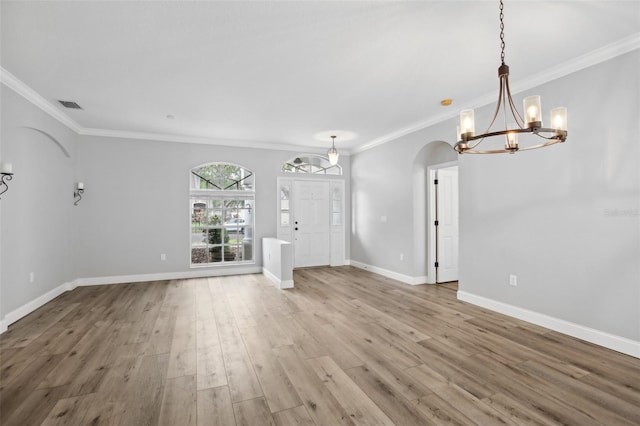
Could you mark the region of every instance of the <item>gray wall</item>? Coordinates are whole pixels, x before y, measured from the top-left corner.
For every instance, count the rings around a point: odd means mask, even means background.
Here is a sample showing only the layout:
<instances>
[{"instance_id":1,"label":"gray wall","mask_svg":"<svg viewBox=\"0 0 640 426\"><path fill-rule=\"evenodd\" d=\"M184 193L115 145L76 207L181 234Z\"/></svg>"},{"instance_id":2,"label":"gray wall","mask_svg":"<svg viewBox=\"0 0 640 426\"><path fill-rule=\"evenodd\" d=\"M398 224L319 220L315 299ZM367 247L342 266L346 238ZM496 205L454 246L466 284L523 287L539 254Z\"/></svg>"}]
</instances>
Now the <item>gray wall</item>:
<instances>
[{"instance_id":1,"label":"gray wall","mask_svg":"<svg viewBox=\"0 0 640 426\"><path fill-rule=\"evenodd\" d=\"M428 166L457 160L457 156L453 148L443 148L442 137L455 134L455 123L451 132L451 123L441 123L433 127L407 135L393 141L351 156L352 214L351 245L351 260L384 269L411 277L421 277L426 275L426 231L424 225L425 217L421 217L426 209L425 190L426 170ZM387 216L387 222L381 222L381 216ZM404 254L404 260L400 260L400 254Z\"/></svg>"},{"instance_id":2,"label":"gray wall","mask_svg":"<svg viewBox=\"0 0 640 426\"><path fill-rule=\"evenodd\" d=\"M0 202L1 261L0 266L0 321L6 314L43 295L64 283L71 282L76 276L75 265L76 219L78 211L73 205L73 192L76 179L74 174L77 146L77 135L6 87L1 85L1 162L12 162L15 174ZM35 277L30 283L30 272Z\"/></svg>"},{"instance_id":3,"label":"gray wall","mask_svg":"<svg viewBox=\"0 0 640 426\"><path fill-rule=\"evenodd\" d=\"M509 155L483 156L464 155L459 157L460 189L460 290L634 340L640 340L640 248L639 109L640 50L630 53L546 84L514 97L519 106L524 95L540 93L545 111L554 106L567 106L569 110L569 137L567 142L540 150ZM411 276L421 276L420 258L399 262L399 253L406 250L413 235L411 165L430 141L451 139L457 120L451 120L400 138L392 142L352 156L352 194L354 205L351 259ZM493 105L476 111L476 123L487 123ZM509 273L518 275L518 287L509 287ZM379 221L380 214L390 218L386 224Z\"/></svg>"},{"instance_id":4,"label":"gray wall","mask_svg":"<svg viewBox=\"0 0 640 426\"><path fill-rule=\"evenodd\" d=\"M545 106L566 105L569 109L569 138L565 144L511 156L462 156L460 163L461 208L460 219L461 290L631 339L640 340L640 243L639 116L640 50L544 85L538 89ZM518 274L518 287L507 286L509 274Z\"/></svg>"},{"instance_id":5,"label":"gray wall","mask_svg":"<svg viewBox=\"0 0 640 426\"><path fill-rule=\"evenodd\" d=\"M79 223L78 277L87 278L190 271L190 245L189 172L192 167L209 162L229 162L241 165L253 171L256 177L255 244L254 258L258 267L262 264L261 237L276 237L276 180L283 162L300 153L296 152L126 139L93 137L82 137L79 146L79 159L78 174L86 184L86 193L82 202ZM348 195L350 169L347 155L340 158ZM161 252L167 255L166 261L159 260ZM225 267L233 271L239 267ZM219 271L221 267L208 268Z\"/></svg>"},{"instance_id":6,"label":"gray wall","mask_svg":"<svg viewBox=\"0 0 640 426\"><path fill-rule=\"evenodd\" d=\"M282 163L300 152L84 136L79 136L8 88L2 86L2 126L1 161L13 163L15 175L0 203L0 319L67 283L92 278L100 279L134 275L181 274L195 270L190 267L189 201L189 172L192 167L207 162L232 162L249 168L256 174L255 267L261 267L261 237L276 236L276 180ZM346 210L350 209L349 156L342 154L340 161L346 186ZM76 181L84 181L86 192L78 206L73 205L73 192ZM196 268L212 274L222 271L220 267ZM238 267L224 267L225 273L240 271ZM161 252L167 255L167 261L160 261ZM346 216L346 229L350 227L350 217ZM33 283L28 282L31 271L35 278ZM349 238L344 243L349 254Z\"/></svg>"}]
</instances>

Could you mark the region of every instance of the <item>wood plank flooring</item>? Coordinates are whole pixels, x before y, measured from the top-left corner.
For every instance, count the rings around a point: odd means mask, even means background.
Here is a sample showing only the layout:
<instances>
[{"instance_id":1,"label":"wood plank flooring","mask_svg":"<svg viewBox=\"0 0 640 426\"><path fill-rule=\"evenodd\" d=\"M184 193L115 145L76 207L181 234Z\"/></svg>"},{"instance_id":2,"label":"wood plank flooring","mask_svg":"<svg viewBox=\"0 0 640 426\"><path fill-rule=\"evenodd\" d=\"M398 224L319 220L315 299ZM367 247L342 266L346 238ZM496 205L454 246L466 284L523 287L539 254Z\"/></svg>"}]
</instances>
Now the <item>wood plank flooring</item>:
<instances>
[{"instance_id":1,"label":"wood plank flooring","mask_svg":"<svg viewBox=\"0 0 640 426\"><path fill-rule=\"evenodd\" d=\"M13 325L0 338L0 425L11 425L195 425L441 425L640 425L640 360L457 301L455 284L432 286L408 286L354 267L304 269L295 272L295 289L278 291L262 274L78 288L63 295Z\"/></svg>"}]
</instances>

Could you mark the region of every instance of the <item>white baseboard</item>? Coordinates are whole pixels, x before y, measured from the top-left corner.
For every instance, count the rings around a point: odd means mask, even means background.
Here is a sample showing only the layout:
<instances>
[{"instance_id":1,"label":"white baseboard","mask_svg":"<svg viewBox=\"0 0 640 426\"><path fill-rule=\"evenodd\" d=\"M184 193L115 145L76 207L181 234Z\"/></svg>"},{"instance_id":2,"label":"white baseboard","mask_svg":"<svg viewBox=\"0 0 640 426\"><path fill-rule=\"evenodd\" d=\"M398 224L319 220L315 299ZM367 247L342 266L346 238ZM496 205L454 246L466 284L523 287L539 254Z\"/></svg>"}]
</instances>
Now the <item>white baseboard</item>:
<instances>
[{"instance_id":1,"label":"white baseboard","mask_svg":"<svg viewBox=\"0 0 640 426\"><path fill-rule=\"evenodd\" d=\"M242 266L230 268L212 269L196 269L188 271L162 273L129 275L83 278L76 279L74 282L77 286L87 286L98 285L117 284L137 282L157 281L178 279L199 278L216 276L235 275L258 273L263 272L260 266L251 265L249 266Z\"/></svg>"},{"instance_id":2,"label":"white baseboard","mask_svg":"<svg viewBox=\"0 0 640 426\"><path fill-rule=\"evenodd\" d=\"M457 291L457 299L531 323L574 337L578 338L597 345L638 358L640 358L640 342L587 327L571 322L490 299L472 294L462 291Z\"/></svg>"},{"instance_id":3,"label":"white baseboard","mask_svg":"<svg viewBox=\"0 0 640 426\"><path fill-rule=\"evenodd\" d=\"M294 286L294 281L292 280L282 280L268 270L264 268L262 268L262 273L274 283L276 288L281 289L286 289L293 288Z\"/></svg>"},{"instance_id":4,"label":"white baseboard","mask_svg":"<svg viewBox=\"0 0 640 426\"><path fill-rule=\"evenodd\" d=\"M418 277L413 277L395 272L363 263L353 260L349 260L348 264L355 267L373 272L380 275L408 284L413 285L420 285L429 283L426 276Z\"/></svg>"},{"instance_id":5,"label":"white baseboard","mask_svg":"<svg viewBox=\"0 0 640 426\"><path fill-rule=\"evenodd\" d=\"M201 269L179 272L114 276L83 278L79 278L71 282L63 284L55 288L9 313L4 318L0 320L0 334L8 330L8 326L34 311L40 307L66 291L70 291L79 286L85 286L117 284L178 279L199 278L215 276L261 273L263 268L253 265L228 268L212 269Z\"/></svg>"},{"instance_id":6,"label":"white baseboard","mask_svg":"<svg viewBox=\"0 0 640 426\"><path fill-rule=\"evenodd\" d=\"M23 305L17 309L5 315L5 316L0 322L0 333L4 333L8 328L8 326L29 314L50 301L54 299L64 292L71 290L76 287L71 283L64 283L31 301Z\"/></svg>"}]
</instances>

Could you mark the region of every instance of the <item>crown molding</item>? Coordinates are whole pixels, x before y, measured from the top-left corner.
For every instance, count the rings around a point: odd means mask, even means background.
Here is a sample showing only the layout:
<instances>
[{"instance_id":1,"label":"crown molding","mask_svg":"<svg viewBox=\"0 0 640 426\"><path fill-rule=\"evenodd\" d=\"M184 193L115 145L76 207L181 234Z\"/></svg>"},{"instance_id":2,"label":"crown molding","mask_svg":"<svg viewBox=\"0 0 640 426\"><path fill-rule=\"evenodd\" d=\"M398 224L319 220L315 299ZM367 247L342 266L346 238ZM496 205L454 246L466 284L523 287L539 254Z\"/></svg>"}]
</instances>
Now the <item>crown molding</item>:
<instances>
[{"instance_id":1,"label":"crown molding","mask_svg":"<svg viewBox=\"0 0 640 426\"><path fill-rule=\"evenodd\" d=\"M43 111L70 129L77 133L79 133L82 127L58 108L8 71L2 67L0 67L0 82L5 85Z\"/></svg>"},{"instance_id":2,"label":"crown molding","mask_svg":"<svg viewBox=\"0 0 640 426\"><path fill-rule=\"evenodd\" d=\"M308 151L319 154L325 154L327 149L307 146L292 145L272 142L232 139L211 138L194 136L156 133L129 131L89 128L81 128L78 135L125 139L148 140L155 141L179 143L199 144L246 148L257 149L266 149L298 152L303 148Z\"/></svg>"},{"instance_id":3,"label":"crown molding","mask_svg":"<svg viewBox=\"0 0 640 426\"><path fill-rule=\"evenodd\" d=\"M149 140L166 142L187 143L249 148L256 149L267 149L299 152L301 147L297 145L243 140L211 138L181 135L116 130L106 129L86 128L81 126L58 108L4 68L0 66L0 82L49 115L79 135L142 140ZM308 146L303 148L311 153L321 154L325 153L327 149ZM342 150L341 154L348 156L349 152Z\"/></svg>"},{"instance_id":4,"label":"crown molding","mask_svg":"<svg viewBox=\"0 0 640 426\"><path fill-rule=\"evenodd\" d=\"M245 140L225 139L200 137L183 135L165 134L145 132L125 131L106 129L86 128L81 126L58 108L4 68L0 66L0 82L49 115L79 135L141 140L212 145L258 149L267 149L298 152L302 147L295 145ZM327 149L312 147L303 147L307 151L318 154L324 154ZM349 152L342 150L341 154L348 156Z\"/></svg>"},{"instance_id":5,"label":"crown molding","mask_svg":"<svg viewBox=\"0 0 640 426\"><path fill-rule=\"evenodd\" d=\"M515 94L533 88L606 61L640 48L640 31L608 45L567 61L529 77L519 80L517 84L511 85L511 92ZM406 135L429 127L441 122L458 116L458 111L451 110L429 118L375 139L352 150L353 154L367 150L394 140ZM479 108L495 102L495 93L491 92L463 103L470 108Z\"/></svg>"},{"instance_id":6,"label":"crown molding","mask_svg":"<svg viewBox=\"0 0 640 426\"><path fill-rule=\"evenodd\" d=\"M249 148L270 149L288 151L299 151L301 147L296 145L240 140L236 140L141 132L122 131L105 129L84 128L39 94L1 66L0 69L0 82L10 88L30 102L79 135L186 143L202 144ZM523 79L511 87L513 93L518 93L549 82L640 48L640 31L627 37L534 75ZM406 135L429 127L457 116L457 111L452 110L431 117L370 141L351 150L342 150L340 154L349 155L367 150L394 140ZM492 103L495 99L495 93L489 93L463 103L472 108L478 108ZM304 147L315 153L325 153L323 148Z\"/></svg>"}]
</instances>

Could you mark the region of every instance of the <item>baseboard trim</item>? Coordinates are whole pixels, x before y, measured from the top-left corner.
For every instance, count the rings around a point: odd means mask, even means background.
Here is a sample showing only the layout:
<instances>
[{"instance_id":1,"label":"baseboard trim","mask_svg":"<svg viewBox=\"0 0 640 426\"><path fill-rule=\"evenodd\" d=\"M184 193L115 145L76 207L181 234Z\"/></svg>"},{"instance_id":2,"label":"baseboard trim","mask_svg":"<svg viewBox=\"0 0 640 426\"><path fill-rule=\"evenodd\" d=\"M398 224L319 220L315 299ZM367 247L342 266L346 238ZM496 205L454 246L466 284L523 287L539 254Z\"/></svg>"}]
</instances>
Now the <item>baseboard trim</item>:
<instances>
[{"instance_id":1,"label":"baseboard trim","mask_svg":"<svg viewBox=\"0 0 640 426\"><path fill-rule=\"evenodd\" d=\"M405 283L405 284L416 285L428 284L426 276L417 277L413 277L385 269L377 267L353 260L349 260L349 264L360 269L367 270L380 275Z\"/></svg>"},{"instance_id":2,"label":"baseboard trim","mask_svg":"<svg viewBox=\"0 0 640 426\"><path fill-rule=\"evenodd\" d=\"M619 352L638 358L640 358L640 342L594 329L574 323L529 310L462 291L457 291L457 299L466 302L528 322L607 348Z\"/></svg>"},{"instance_id":3,"label":"baseboard trim","mask_svg":"<svg viewBox=\"0 0 640 426\"><path fill-rule=\"evenodd\" d=\"M8 326L19 320L60 295L65 292L73 289L76 286L72 283L64 283L31 301L23 305L17 309L5 315L5 316L0 322L0 333L4 333L8 328Z\"/></svg>"},{"instance_id":4,"label":"baseboard trim","mask_svg":"<svg viewBox=\"0 0 640 426\"><path fill-rule=\"evenodd\" d=\"M273 282L276 288L281 289L286 289L293 288L294 286L294 281L292 280L282 280L268 270L264 268L262 268L262 273Z\"/></svg>"},{"instance_id":5,"label":"baseboard trim","mask_svg":"<svg viewBox=\"0 0 640 426\"><path fill-rule=\"evenodd\" d=\"M138 282L172 280L177 279L200 278L217 276L251 274L263 272L260 266L251 265L251 266L227 268L225 269L202 269L187 271L164 273L130 275L80 278L73 282L78 286L106 285L113 284L118 284Z\"/></svg>"},{"instance_id":6,"label":"baseboard trim","mask_svg":"<svg viewBox=\"0 0 640 426\"><path fill-rule=\"evenodd\" d=\"M148 274L97 277L87 278L79 278L71 282L65 283L55 288L9 313L0 321L0 334L8 330L8 326L19 320L55 298L66 291L70 291L79 286L108 285L152 281L159 281L177 279L200 278L216 276L250 274L262 272L262 268L254 265L220 269L204 269L179 272ZM283 285L287 285L286 281Z\"/></svg>"}]
</instances>

